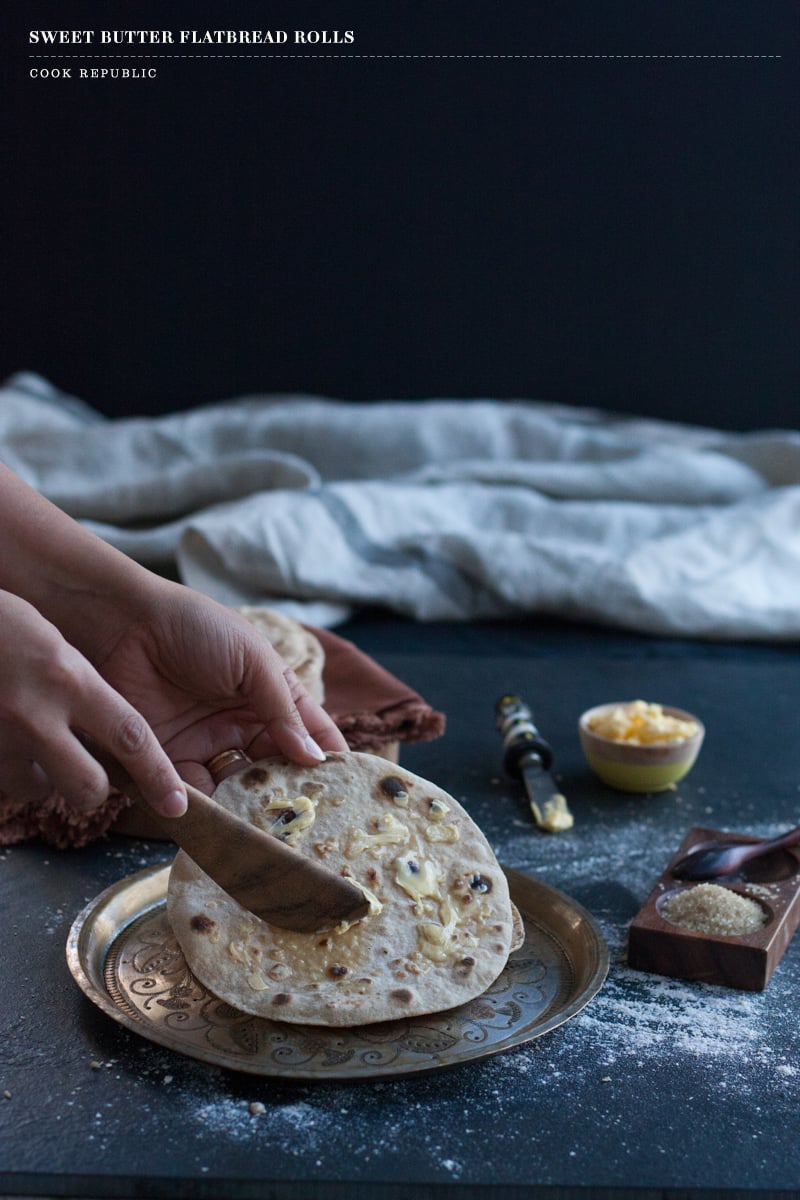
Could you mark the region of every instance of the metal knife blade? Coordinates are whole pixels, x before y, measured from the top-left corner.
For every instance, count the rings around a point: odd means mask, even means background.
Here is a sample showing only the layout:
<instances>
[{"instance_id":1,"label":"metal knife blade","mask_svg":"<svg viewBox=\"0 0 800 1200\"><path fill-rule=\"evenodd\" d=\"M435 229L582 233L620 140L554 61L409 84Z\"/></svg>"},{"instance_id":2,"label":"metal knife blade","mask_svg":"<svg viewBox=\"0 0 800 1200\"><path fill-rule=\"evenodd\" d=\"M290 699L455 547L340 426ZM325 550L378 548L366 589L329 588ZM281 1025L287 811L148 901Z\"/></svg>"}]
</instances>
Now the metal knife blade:
<instances>
[{"instance_id":1,"label":"metal knife blade","mask_svg":"<svg viewBox=\"0 0 800 1200\"><path fill-rule=\"evenodd\" d=\"M503 764L509 775L522 781L531 810L537 825L551 832L566 830L574 823L566 799L558 787L550 769L553 758L552 747L542 736L533 721L531 711L518 695L506 694L497 701L495 708L497 726L503 738Z\"/></svg>"}]
</instances>

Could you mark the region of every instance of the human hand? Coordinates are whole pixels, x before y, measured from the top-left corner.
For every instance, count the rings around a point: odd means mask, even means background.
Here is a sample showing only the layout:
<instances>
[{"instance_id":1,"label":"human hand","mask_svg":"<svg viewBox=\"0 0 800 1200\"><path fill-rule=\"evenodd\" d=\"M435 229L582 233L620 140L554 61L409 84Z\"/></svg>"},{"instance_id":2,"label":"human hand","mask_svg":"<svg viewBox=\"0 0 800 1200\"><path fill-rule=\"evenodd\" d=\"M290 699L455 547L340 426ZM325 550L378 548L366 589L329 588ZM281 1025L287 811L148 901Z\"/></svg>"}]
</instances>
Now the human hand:
<instances>
[{"instance_id":1,"label":"human hand","mask_svg":"<svg viewBox=\"0 0 800 1200\"><path fill-rule=\"evenodd\" d=\"M0 588L0 645L5 677L0 709L0 788L19 798L43 799L52 783L74 807L96 807L108 786L105 774L74 735L82 731L118 759L151 806L162 815L179 816L187 803L174 762L188 781L208 791L214 783L204 764L223 750L241 749L256 757L279 753L309 765L324 757L323 751L348 748L328 715L304 691L273 649L243 618L195 592L157 577L67 516L0 463Z\"/></svg>"},{"instance_id":2,"label":"human hand","mask_svg":"<svg viewBox=\"0 0 800 1200\"><path fill-rule=\"evenodd\" d=\"M239 614L188 588L151 576L135 619L128 622L93 660L104 679L144 717L184 779L208 793L215 783L204 764L226 749L239 749L253 759L281 754L308 766L323 760L325 750L347 750L345 740L323 708L312 699L274 649Z\"/></svg>"},{"instance_id":3,"label":"human hand","mask_svg":"<svg viewBox=\"0 0 800 1200\"><path fill-rule=\"evenodd\" d=\"M185 794L180 777L145 720L34 607L12 593L0 591L0 660L4 666L0 694L0 791L19 804L40 803L54 789L77 811L91 811L107 799L110 785L103 769L76 736L84 732L116 758L134 778L152 807L164 816L177 816L185 807Z\"/></svg>"}]
</instances>

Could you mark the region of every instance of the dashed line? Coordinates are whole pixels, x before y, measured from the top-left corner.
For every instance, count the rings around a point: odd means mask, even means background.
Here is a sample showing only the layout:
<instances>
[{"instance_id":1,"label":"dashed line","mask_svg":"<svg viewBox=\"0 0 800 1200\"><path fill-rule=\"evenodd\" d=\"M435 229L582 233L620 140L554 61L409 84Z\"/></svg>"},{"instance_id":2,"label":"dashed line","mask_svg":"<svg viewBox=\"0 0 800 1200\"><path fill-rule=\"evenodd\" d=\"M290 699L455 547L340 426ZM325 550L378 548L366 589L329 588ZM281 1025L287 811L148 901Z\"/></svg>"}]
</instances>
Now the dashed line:
<instances>
[{"instance_id":1,"label":"dashed line","mask_svg":"<svg viewBox=\"0 0 800 1200\"><path fill-rule=\"evenodd\" d=\"M181 55L161 54L112 54L101 51L96 54L30 54L28 58L78 58L109 59L113 58L208 59L333 59L343 60L364 59L458 59L521 60L779 60L784 56L780 54L354 54L345 52L340 54L192 54Z\"/></svg>"}]
</instances>

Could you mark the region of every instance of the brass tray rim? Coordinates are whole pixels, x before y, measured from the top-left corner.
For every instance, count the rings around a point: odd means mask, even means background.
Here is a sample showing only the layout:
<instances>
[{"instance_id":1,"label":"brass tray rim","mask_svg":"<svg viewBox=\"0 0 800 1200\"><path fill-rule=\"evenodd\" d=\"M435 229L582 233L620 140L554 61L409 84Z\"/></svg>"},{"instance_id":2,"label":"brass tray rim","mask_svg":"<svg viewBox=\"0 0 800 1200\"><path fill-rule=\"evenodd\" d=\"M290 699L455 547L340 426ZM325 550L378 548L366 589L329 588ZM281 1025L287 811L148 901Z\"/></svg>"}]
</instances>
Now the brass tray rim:
<instances>
[{"instance_id":1,"label":"brass tray rim","mask_svg":"<svg viewBox=\"0 0 800 1200\"><path fill-rule=\"evenodd\" d=\"M566 914L570 925L583 930L594 957L594 964L577 992L573 987L567 999L540 1021L536 1019L487 1046L476 1046L448 1061L422 1061L414 1063L320 1071L260 1062L243 1062L219 1049L200 1052L146 1022L122 995L117 1001L88 965L87 942L97 933L96 923L117 898L147 883L150 895L129 917L104 935L103 969L112 947L132 924L165 905L171 859L148 866L111 884L86 904L73 921L66 944L66 959L71 975L85 996L109 1017L146 1040L190 1058L238 1072L293 1082L376 1081L450 1069L500 1054L546 1035L575 1017L600 990L608 974L610 957L608 945L594 916L577 901L531 874L501 864L513 898L526 924L531 924L554 942L571 967L573 962L558 928L525 910L518 893L527 887L545 893L557 913ZM420 1024L441 1014L431 1013L408 1019L410 1025ZM335 1031L347 1037L347 1027Z\"/></svg>"}]
</instances>

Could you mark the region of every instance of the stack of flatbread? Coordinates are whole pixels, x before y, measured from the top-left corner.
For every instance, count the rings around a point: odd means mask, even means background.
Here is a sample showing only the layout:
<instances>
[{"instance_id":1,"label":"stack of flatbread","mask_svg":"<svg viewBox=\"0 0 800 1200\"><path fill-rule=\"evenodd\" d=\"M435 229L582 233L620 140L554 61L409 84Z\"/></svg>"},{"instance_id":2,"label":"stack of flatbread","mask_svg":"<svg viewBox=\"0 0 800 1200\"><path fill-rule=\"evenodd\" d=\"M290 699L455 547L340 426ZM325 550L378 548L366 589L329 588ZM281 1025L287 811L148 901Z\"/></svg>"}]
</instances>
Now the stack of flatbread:
<instances>
[{"instance_id":1,"label":"stack of flatbread","mask_svg":"<svg viewBox=\"0 0 800 1200\"><path fill-rule=\"evenodd\" d=\"M325 653L319 639L308 629L293 619L271 608L260 606L241 606L236 610L265 638L270 642L277 652L292 669L311 697L320 704L324 702L325 694L323 680Z\"/></svg>"},{"instance_id":2,"label":"stack of flatbread","mask_svg":"<svg viewBox=\"0 0 800 1200\"><path fill-rule=\"evenodd\" d=\"M461 804L437 786L376 756L350 752L329 754L324 764L308 769L278 757L252 764L220 783L214 798L242 817L356 883L369 897L369 915L321 933L300 934L266 924L238 905L181 851L172 866L168 897L168 917L191 970L209 990L241 1011L284 1021L333 1026L356 1025L447 1009L477 996L495 980L525 933L509 896L507 881L487 840Z\"/></svg>"}]
</instances>

